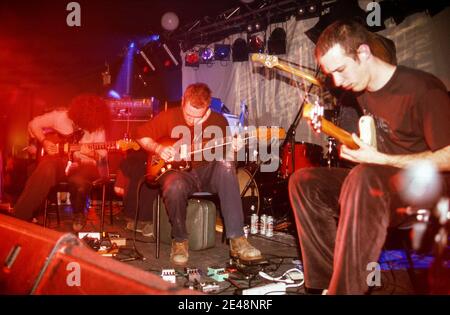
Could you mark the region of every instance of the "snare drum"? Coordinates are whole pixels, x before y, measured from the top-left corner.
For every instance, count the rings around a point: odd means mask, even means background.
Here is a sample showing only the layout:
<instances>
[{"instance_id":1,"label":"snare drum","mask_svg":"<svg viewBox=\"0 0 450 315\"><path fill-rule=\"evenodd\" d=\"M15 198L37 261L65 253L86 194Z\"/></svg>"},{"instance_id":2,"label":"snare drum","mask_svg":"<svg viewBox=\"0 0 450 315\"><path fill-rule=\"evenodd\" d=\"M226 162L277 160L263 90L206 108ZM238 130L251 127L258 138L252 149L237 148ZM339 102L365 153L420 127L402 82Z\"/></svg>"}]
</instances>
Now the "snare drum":
<instances>
[{"instance_id":1,"label":"snare drum","mask_svg":"<svg viewBox=\"0 0 450 315\"><path fill-rule=\"evenodd\" d=\"M303 168L311 167L316 166L321 166L323 163L323 150L322 146L315 144L303 142L295 142L294 158L295 160L293 164L292 160L293 158L292 156L291 143L287 143L284 147L282 151L282 163L280 169L281 175L283 178L287 178L296 170Z\"/></svg>"}]
</instances>

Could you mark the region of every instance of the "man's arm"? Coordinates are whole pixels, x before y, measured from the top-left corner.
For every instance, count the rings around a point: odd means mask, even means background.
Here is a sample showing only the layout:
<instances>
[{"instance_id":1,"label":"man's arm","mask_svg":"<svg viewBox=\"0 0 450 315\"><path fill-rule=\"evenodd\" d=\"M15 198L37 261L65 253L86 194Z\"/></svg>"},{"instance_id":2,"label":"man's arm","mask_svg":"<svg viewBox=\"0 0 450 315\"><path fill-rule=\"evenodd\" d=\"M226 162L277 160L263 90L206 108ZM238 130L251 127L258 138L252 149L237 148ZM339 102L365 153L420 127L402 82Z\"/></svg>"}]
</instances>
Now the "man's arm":
<instances>
[{"instance_id":1,"label":"man's arm","mask_svg":"<svg viewBox=\"0 0 450 315\"><path fill-rule=\"evenodd\" d=\"M167 161L173 158L174 157L176 152L174 148L170 146L164 146L150 138L151 137L142 137L144 138L137 139L137 141L144 150L158 154L160 157Z\"/></svg>"},{"instance_id":2,"label":"man's arm","mask_svg":"<svg viewBox=\"0 0 450 315\"><path fill-rule=\"evenodd\" d=\"M374 148L364 143L353 133L353 140L357 143L360 148L357 150L352 150L345 146L342 146L341 151L341 157L357 163L367 163L392 166L401 168L405 168L411 164L424 159L428 160L435 164L439 171L450 171L450 145L435 151L427 151L419 153L404 155L392 155L381 153Z\"/></svg>"},{"instance_id":3,"label":"man's arm","mask_svg":"<svg viewBox=\"0 0 450 315\"><path fill-rule=\"evenodd\" d=\"M36 139L40 143L41 143L45 151L50 155L57 154L58 152L56 145L50 141L46 140L44 132L44 128L50 128L55 129L55 123L58 119L58 113L55 111L54 111L38 116L37 116L30 121L28 125L28 130L31 137Z\"/></svg>"}]
</instances>

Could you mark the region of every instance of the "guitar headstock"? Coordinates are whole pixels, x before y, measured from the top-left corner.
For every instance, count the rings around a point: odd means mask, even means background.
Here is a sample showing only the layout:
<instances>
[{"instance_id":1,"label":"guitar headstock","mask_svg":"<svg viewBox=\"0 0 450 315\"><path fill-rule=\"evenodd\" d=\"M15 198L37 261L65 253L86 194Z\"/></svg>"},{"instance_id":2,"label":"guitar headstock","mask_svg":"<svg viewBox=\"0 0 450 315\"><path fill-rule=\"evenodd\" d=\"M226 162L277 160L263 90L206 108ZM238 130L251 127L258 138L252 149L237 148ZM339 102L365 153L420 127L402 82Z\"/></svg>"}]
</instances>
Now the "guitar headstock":
<instances>
[{"instance_id":1,"label":"guitar headstock","mask_svg":"<svg viewBox=\"0 0 450 315\"><path fill-rule=\"evenodd\" d=\"M275 67L275 66L279 65L278 57L276 56L258 53L254 53L251 57L252 61L257 62L259 62L265 65L266 67L271 68Z\"/></svg>"},{"instance_id":2,"label":"guitar headstock","mask_svg":"<svg viewBox=\"0 0 450 315\"><path fill-rule=\"evenodd\" d=\"M123 151L128 151L126 150L132 149L136 151L140 149L140 147L138 143L132 140L118 140L116 144L119 149Z\"/></svg>"},{"instance_id":3,"label":"guitar headstock","mask_svg":"<svg viewBox=\"0 0 450 315\"><path fill-rule=\"evenodd\" d=\"M303 112L303 116L309 119L313 128L315 131L320 133L322 125L322 124L321 120L324 114L324 107L318 104L314 105L310 104L311 103L306 103L304 106Z\"/></svg>"}]
</instances>

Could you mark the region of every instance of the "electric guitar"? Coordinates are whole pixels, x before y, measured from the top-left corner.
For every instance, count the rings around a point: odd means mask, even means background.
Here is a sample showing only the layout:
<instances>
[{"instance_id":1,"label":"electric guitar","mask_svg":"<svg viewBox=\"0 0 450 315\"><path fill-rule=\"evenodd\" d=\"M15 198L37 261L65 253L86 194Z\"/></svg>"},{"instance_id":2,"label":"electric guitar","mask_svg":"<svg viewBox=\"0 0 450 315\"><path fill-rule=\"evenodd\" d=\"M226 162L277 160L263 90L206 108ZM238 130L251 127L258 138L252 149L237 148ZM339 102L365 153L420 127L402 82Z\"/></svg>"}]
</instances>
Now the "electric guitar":
<instances>
[{"instance_id":1,"label":"electric guitar","mask_svg":"<svg viewBox=\"0 0 450 315\"><path fill-rule=\"evenodd\" d=\"M148 182L152 183L156 181L167 172L173 170L178 170L182 171L189 170L191 167L190 160L193 155L209 150L232 144L234 136L226 137L216 140L210 140L206 141L206 146L188 152L186 144L176 144L180 140L172 139L167 139L159 140L158 143L164 146L173 146L177 152L176 156L170 161L166 161L156 154L150 154L147 163L147 172L146 177ZM245 136L242 141L255 138L260 139L266 139L266 141L272 139L284 139L286 136L286 131L282 128L275 128L274 132L271 128L256 128L256 130L252 130L245 133Z\"/></svg>"},{"instance_id":2,"label":"electric guitar","mask_svg":"<svg viewBox=\"0 0 450 315\"><path fill-rule=\"evenodd\" d=\"M323 107L306 103L303 110L303 116L311 120L311 123L314 130L319 132L322 131L326 134L336 139L351 149L358 149L359 147L354 141L350 133L338 127L331 122L323 118ZM360 139L365 143L374 147L376 147L376 132L374 120L371 116L362 116L359 120Z\"/></svg>"},{"instance_id":3,"label":"electric guitar","mask_svg":"<svg viewBox=\"0 0 450 315\"><path fill-rule=\"evenodd\" d=\"M314 84L318 86L322 85L314 76L305 72L299 70L290 66L286 63L280 62L277 56L256 53L251 56L252 61L261 63L268 68L274 68L274 67L292 74L299 77L303 78Z\"/></svg>"},{"instance_id":4,"label":"electric guitar","mask_svg":"<svg viewBox=\"0 0 450 315\"><path fill-rule=\"evenodd\" d=\"M72 154L77 151L79 151L83 148L87 148L89 150L107 150L108 152L113 151L125 151L130 149L137 150L141 147L139 145L137 142L130 140L123 140L94 143L74 143L77 138L75 134L65 135L53 131L45 135L45 139L55 144L57 149L57 155L62 156L66 156L70 159ZM47 154L42 146L37 151L38 155L38 159L42 157Z\"/></svg>"}]
</instances>

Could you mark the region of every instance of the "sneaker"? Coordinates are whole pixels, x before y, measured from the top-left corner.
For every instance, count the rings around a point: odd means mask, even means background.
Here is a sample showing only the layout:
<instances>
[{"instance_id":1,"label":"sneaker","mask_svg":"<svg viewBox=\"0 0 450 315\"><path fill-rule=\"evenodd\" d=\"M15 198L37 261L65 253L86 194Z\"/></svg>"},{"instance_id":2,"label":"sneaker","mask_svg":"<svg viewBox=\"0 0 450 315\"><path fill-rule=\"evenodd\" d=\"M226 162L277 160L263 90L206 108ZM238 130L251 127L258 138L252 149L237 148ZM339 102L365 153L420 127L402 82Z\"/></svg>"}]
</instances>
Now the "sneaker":
<instances>
[{"instance_id":1,"label":"sneaker","mask_svg":"<svg viewBox=\"0 0 450 315\"><path fill-rule=\"evenodd\" d=\"M84 215L85 214L75 214L74 218L73 219L73 223L72 227L74 232L78 232L82 230L86 224L86 219Z\"/></svg>"},{"instance_id":2,"label":"sneaker","mask_svg":"<svg viewBox=\"0 0 450 315\"><path fill-rule=\"evenodd\" d=\"M152 223L146 221L138 221L136 229L134 223L135 223L134 219L127 219L127 223L126 228L127 229L131 231L142 232L145 226Z\"/></svg>"},{"instance_id":3,"label":"sneaker","mask_svg":"<svg viewBox=\"0 0 450 315\"><path fill-rule=\"evenodd\" d=\"M177 242L174 240L172 240L172 243L170 256L170 260L174 265L183 266L187 264L189 255L188 252L188 246L189 248L188 240L185 240L181 242Z\"/></svg>"},{"instance_id":4,"label":"sneaker","mask_svg":"<svg viewBox=\"0 0 450 315\"><path fill-rule=\"evenodd\" d=\"M141 232L143 236L148 237L154 237L153 223L146 223L144 227L143 227Z\"/></svg>"},{"instance_id":5,"label":"sneaker","mask_svg":"<svg viewBox=\"0 0 450 315\"><path fill-rule=\"evenodd\" d=\"M262 259L262 257L261 252L250 244L247 239L243 236L240 237L231 239L230 242L230 253L231 257L236 258L238 258L242 260L257 260Z\"/></svg>"}]
</instances>

